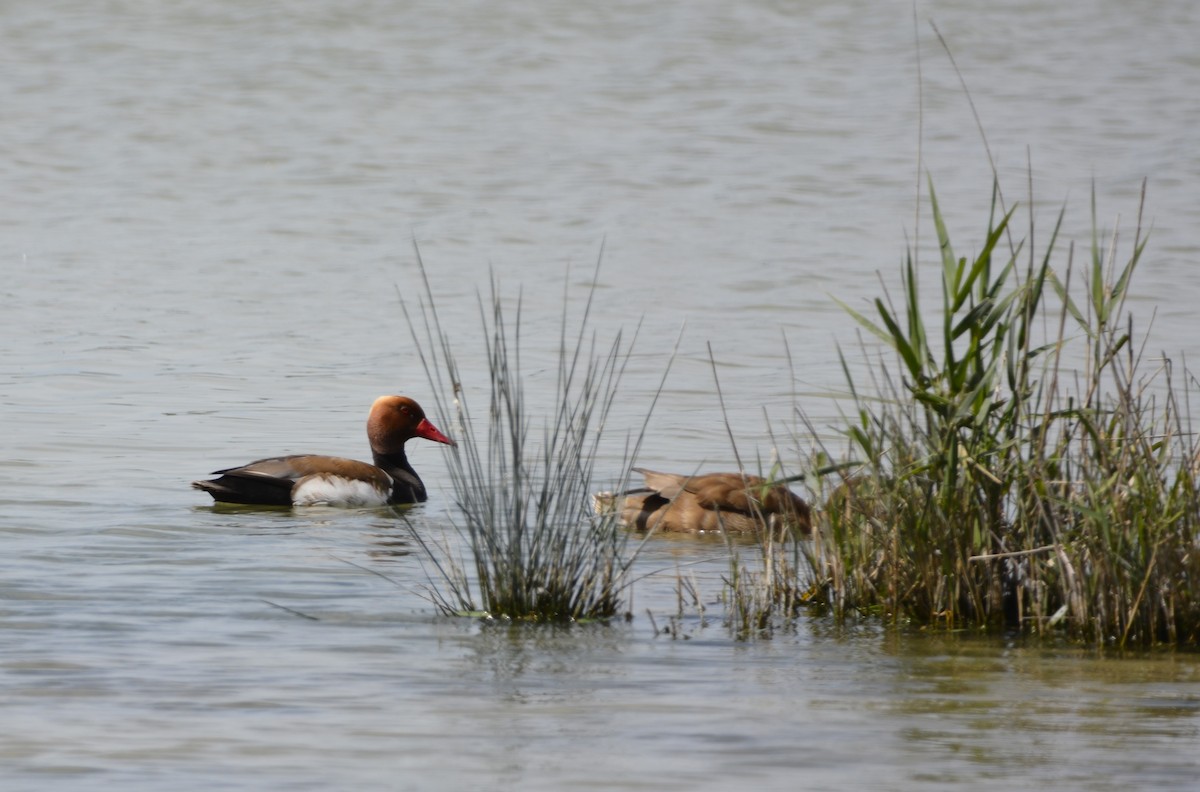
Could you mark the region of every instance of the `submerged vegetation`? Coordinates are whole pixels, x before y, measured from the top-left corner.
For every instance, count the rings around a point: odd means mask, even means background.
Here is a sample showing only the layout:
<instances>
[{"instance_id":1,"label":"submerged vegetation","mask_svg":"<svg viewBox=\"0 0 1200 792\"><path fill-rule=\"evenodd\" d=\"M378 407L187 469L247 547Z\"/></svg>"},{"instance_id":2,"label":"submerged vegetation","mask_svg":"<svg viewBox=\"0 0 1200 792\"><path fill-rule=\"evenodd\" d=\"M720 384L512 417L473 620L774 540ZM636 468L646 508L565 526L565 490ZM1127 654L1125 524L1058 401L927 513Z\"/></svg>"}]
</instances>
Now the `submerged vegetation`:
<instances>
[{"instance_id":1,"label":"submerged vegetation","mask_svg":"<svg viewBox=\"0 0 1200 792\"><path fill-rule=\"evenodd\" d=\"M932 212L940 252L941 326L928 327L919 296L919 268L911 252L903 268L899 298L886 293L874 302L876 319L851 311L863 327L895 351L895 365L879 362L866 392L843 365L855 409L848 422L849 456L862 464L817 486L826 506L814 522L814 541L802 547L813 600L840 618L865 612L923 625L1063 634L1075 639L1115 645L1192 644L1200 637L1200 555L1197 551L1200 499L1196 478L1200 454L1187 410L1186 375L1183 390L1170 360L1154 360L1151 372L1124 304L1145 244L1140 217L1128 252L1122 256L1116 231L1105 250L1094 232L1083 300L1072 298L1071 282L1079 269L1069 246L1062 269L1054 269L1062 213L1043 252L1033 250L1033 219L1023 240L1011 243L1013 212L993 212L981 251L972 258L957 258L932 189ZM822 448L808 461L814 468L833 459Z\"/></svg>"}]
</instances>

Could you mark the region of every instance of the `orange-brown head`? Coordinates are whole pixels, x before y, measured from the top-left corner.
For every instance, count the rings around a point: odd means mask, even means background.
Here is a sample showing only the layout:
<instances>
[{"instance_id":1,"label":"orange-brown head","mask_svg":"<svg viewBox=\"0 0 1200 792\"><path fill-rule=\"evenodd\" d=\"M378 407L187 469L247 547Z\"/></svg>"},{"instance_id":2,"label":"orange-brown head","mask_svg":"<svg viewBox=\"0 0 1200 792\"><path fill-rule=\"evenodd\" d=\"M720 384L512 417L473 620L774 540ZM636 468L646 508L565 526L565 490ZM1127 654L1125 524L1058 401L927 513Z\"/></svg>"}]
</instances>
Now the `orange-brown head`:
<instances>
[{"instance_id":1,"label":"orange-brown head","mask_svg":"<svg viewBox=\"0 0 1200 792\"><path fill-rule=\"evenodd\" d=\"M410 398L396 395L386 395L376 399L371 408L367 423L367 431L372 451L376 454L388 455L403 453L404 444L410 439L417 437L454 446L453 441L446 436L428 420L419 404Z\"/></svg>"}]
</instances>

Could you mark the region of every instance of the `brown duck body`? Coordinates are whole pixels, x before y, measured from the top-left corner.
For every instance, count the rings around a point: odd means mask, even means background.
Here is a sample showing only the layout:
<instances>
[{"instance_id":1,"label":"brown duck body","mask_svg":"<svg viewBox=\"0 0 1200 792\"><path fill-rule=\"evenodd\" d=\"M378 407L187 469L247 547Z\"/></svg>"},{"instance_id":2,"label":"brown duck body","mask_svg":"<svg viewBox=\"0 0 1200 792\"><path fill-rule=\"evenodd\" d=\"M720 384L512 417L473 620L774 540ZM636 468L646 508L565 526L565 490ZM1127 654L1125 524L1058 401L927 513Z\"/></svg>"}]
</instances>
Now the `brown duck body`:
<instances>
[{"instance_id":1,"label":"brown duck body","mask_svg":"<svg viewBox=\"0 0 1200 792\"><path fill-rule=\"evenodd\" d=\"M811 532L810 510L807 503L782 484L772 484L760 477L735 473L717 473L688 476L634 468L645 478L646 488L607 497L627 526L642 531L694 532L723 531L730 533L748 533L785 528L807 534ZM606 498L600 495L597 499L598 508L604 507Z\"/></svg>"},{"instance_id":2,"label":"brown duck body","mask_svg":"<svg viewBox=\"0 0 1200 792\"><path fill-rule=\"evenodd\" d=\"M316 504L357 507L424 502L427 496L424 484L408 462L403 445L415 436L446 444L454 444L426 419L420 405L404 396L382 396L372 406L367 424L374 464L339 457L305 454L265 458L240 466L213 472L219 478L193 482L192 487L208 492L217 502L259 505L303 506Z\"/></svg>"}]
</instances>

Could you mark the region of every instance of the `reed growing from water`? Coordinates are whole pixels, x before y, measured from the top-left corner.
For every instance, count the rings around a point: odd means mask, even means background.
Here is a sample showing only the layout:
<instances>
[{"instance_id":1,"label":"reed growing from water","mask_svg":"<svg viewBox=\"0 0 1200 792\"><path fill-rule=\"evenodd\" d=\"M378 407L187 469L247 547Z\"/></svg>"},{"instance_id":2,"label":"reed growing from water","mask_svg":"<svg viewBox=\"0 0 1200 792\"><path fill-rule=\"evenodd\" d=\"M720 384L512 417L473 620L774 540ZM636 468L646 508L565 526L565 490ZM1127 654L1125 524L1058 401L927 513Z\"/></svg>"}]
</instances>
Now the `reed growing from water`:
<instances>
[{"instance_id":1,"label":"reed growing from water","mask_svg":"<svg viewBox=\"0 0 1200 792\"><path fill-rule=\"evenodd\" d=\"M508 317L494 275L487 295L478 297L489 378L485 419L476 421L448 332L440 322L425 269L417 251L425 293L416 311L403 306L409 326L420 355L435 398L435 410L458 443L449 457L449 471L457 513L452 519L466 550L467 560L450 546L415 535L433 569L430 595L442 612L539 622L560 622L608 618L622 612L628 572L638 550L614 514L596 515L591 506L593 474L604 427L634 345L619 331L605 344L588 328L595 280L574 330L570 326L571 305L564 295L552 411L538 426L527 407L521 356L521 301L517 297L514 317ZM643 434L627 440L627 461L635 455Z\"/></svg>"},{"instance_id":2,"label":"reed growing from water","mask_svg":"<svg viewBox=\"0 0 1200 792\"><path fill-rule=\"evenodd\" d=\"M729 572L723 579L722 599L725 611L724 623L734 640L745 641L773 636L777 630L789 627L801 613L807 610L812 588L805 585L799 543L794 536L778 535L771 531L764 531L753 548L738 547L730 543Z\"/></svg>"},{"instance_id":3,"label":"reed growing from water","mask_svg":"<svg viewBox=\"0 0 1200 792\"><path fill-rule=\"evenodd\" d=\"M722 579L721 601L724 607L724 625L736 640L745 641L772 636L778 628L790 626L804 608L809 593L800 574L798 535L794 527L782 523L776 525L754 505L762 502L765 492L749 499L757 527L752 536L742 536L738 542L728 535L724 537L728 555L728 572ZM747 471L729 421L715 358L710 343L708 353L715 391L732 451L740 472L745 475ZM776 459L766 472L762 460L758 461L759 476L768 488L805 479L804 475L787 475L780 460Z\"/></svg>"},{"instance_id":4,"label":"reed growing from water","mask_svg":"<svg viewBox=\"0 0 1200 792\"><path fill-rule=\"evenodd\" d=\"M881 359L866 390L842 362L853 405L846 432L855 469L817 485L826 507L817 514L813 542L804 546L804 572L813 582L812 598L841 618L864 611L922 625L1053 634L1109 645L1192 644L1200 637L1200 491L1197 480L1200 450L1190 423L1186 373L1181 379L1169 360L1149 359L1139 344L1125 303L1144 245L1140 211L1132 243L1124 255L1116 231L1106 249L1094 231L1082 298L1070 288L1079 271L1071 245L1057 270L1062 212L1043 251L1035 252L1032 214L1023 240L1012 242L1014 213L993 208L979 254L957 257L931 186L932 215L939 248L940 310L930 314L920 302L916 252L910 252L902 268L899 295L886 292L874 302L874 318L846 307L866 330L894 352L894 364ZM823 449L807 461L814 469L833 457Z\"/></svg>"}]
</instances>

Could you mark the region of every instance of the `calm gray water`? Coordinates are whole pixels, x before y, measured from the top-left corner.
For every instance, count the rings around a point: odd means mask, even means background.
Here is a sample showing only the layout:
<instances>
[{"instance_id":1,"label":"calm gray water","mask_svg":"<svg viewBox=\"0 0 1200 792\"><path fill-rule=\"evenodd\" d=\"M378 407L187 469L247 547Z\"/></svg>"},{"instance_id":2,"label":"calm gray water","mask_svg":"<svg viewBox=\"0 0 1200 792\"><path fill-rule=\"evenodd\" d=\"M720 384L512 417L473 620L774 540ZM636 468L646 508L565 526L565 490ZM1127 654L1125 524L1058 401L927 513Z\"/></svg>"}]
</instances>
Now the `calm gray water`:
<instances>
[{"instance_id":1,"label":"calm gray water","mask_svg":"<svg viewBox=\"0 0 1200 792\"><path fill-rule=\"evenodd\" d=\"M523 294L526 382L534 400L549 387L565 288L574 317L603 246L594 320L602 334L644 323L613 429L636 429L681 325L684 339L640 462L669 470L733 465L705 347L711 343L741 454L770 458L774 430L785 459L794 398L824 427L833 425L841 376L834 345L854 346L854 327L831 297L862 306L901 261L907 239L933 236L916 205L918 143L963 254L982 240L992 177L971 110L927 20L950 41L979 112L1009 201L1026 201L1029 161L1039 233L1067 202L1067 236L1087 247L1093 184L1101 228L1131 237L1143 177L1152 239L1132 300L1150 349L1196 360L1200 197L1200 6L1185 0L917 5L844 2L403 3L309 0L289 4L17 1L0 6L0 177L0 351L0 784L5 790L260 789L846 789L1193 789L1200 766L1200 664L1191 655L1109 658L1081 650L901 634L868 625L840 630L818 619L765 642L733 642L717 604L724 549L708 541L652 540L639 566L630 623L567 629L514 629L441 618L421 594L427 576L404 525L380 513L324 510L256 513L213 511L186 483L217 467L298 450L365 457L364 411L380 392L433 401L399 306L420 293L413 244L418 243L472 394L483 384L476 296L494 270L509 297ZM451 517L442 447L414 444L411 456L433 493L412 515L417 530L442 536ZM678 569L695 574L708 610L685 612L677 639L653 633L675 614ZM603 477L620 473L617 452L600 458Z\"/></svg>"}]
</instances>

